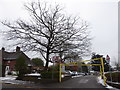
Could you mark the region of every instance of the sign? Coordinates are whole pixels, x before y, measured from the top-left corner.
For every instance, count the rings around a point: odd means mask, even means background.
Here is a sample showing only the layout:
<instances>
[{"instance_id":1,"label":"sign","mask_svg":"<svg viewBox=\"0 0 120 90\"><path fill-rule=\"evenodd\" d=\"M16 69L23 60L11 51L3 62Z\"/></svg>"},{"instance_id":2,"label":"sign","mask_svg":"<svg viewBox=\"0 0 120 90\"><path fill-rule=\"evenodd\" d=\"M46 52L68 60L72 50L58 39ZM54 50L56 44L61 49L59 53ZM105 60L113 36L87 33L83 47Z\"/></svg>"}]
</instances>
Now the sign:
<instances>
[{"instance_id":1,"label":"sign","mask_svg":"<svg viewBox=\"0 0 120 90\"><path fill-rule=\"evenodd\" d=\"M110 63L110 58L107 54L106 59L107 63Z\"/></svg>"},{"instance_id":2,"label":"sign","mask_svg":"<svg viewBox=\"0 0 120 90\"><path fill-rule=\"evenodd\" d=\"M61 58L58 56L53 56L52 59L53 62L57 62L57 63L61 62Z\"/></svg>"}]
</instances>

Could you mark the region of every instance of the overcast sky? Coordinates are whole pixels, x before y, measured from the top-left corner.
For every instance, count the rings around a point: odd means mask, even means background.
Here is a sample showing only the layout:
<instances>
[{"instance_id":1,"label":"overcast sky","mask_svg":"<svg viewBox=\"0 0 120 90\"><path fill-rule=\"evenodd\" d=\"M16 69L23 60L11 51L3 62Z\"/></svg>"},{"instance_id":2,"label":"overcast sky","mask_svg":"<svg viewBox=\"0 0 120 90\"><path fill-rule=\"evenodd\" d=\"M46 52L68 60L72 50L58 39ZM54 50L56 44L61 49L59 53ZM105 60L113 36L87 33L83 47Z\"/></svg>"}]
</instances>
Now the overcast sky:
<instances>
[{"instance_id":1,"label":"overcast sky","mask_svg":"<svg viewBox=\"0 0 120 90\"><path fill-rule=\"evenodd\" d=\"M105 56L108 54L111 58L112 62L116 59L117 61L118 56L118 3L117 1L119 0L41 0L48 2L52 4L56 3L62 5L67 14L80 16L83 20L85 20L89 23L90 27L89 31L91 31L91 37L93 37L92 44L92 51ZM23 5L25 2L34 1L34 0L0 0L0 20L15 20L19 18L27 18L28 15L23 6ZM6 42L5 44L4 38L1 38L0 49L2 46L6 46ZM0 23L0 30L6 29ZM35 0L36 1L38 0Z\"/></svg>"}]
</instances>

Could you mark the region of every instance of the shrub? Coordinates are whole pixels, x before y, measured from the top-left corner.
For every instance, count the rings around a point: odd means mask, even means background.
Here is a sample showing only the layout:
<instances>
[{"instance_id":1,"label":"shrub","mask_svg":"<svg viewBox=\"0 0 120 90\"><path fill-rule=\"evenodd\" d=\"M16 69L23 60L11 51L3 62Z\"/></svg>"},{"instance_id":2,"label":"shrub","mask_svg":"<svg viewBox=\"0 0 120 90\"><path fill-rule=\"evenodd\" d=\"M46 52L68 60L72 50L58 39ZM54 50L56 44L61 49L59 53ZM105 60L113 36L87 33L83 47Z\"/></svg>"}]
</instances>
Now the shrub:
<instances>
[{"instance_id":1,"label":"shrub","mask_svg":"<svg viewBox=\"0 0 120 90\"><path fill-rule=\"evenodd\" d=\"M115 82L120 82L120 78L119 75L120 77L120 72L114 72L113 74L112 72L110 76L110 73L105 74L105 76L106 76L108 81L110 81L112 76L112 81Z\"/></svg>"},{"instance_id":2,"label":"shrub","mask_svg":"<svg viewBox=\"0 0 120 90\"><path fill-rule=\"evenodd\" d=\"M55 65L57 66L52 66L48 68L48 71L59 71L59 65Z\"/></svg>"},{"instance_id":3,"label":"shrub","mask_svg":"<svg viewBox=\"0 0 120 90\"><path fill-rule=\"evenodd\" d=\"M58 71L54 72L56 71L51 72L53 71L46 71L41 73L41 78L46 78L50 79L55 78L59 78L59 72Z\"/></svg>"},{"instance_id":4,"label":"shrub","mask_svg":"<svg viewBox=\"0 0 120 90\"><path fill-rule=\"evenodd\" d=\"M33 81L37 82L39 77L40 76L24 76L22 80L27 81Z\"/></svg>"},{"instance_id":5,"label":"shrub","mask_svg":"<svg viewBox=\"0 0 120 90\"><path fill-rule=\"evenodd\" d=\"M52 66L48 68L48 70L41 73L41 78L50 79L58 79L59 77L59 65L55 65L57 66Z\"/></svg>"}]
</instances>

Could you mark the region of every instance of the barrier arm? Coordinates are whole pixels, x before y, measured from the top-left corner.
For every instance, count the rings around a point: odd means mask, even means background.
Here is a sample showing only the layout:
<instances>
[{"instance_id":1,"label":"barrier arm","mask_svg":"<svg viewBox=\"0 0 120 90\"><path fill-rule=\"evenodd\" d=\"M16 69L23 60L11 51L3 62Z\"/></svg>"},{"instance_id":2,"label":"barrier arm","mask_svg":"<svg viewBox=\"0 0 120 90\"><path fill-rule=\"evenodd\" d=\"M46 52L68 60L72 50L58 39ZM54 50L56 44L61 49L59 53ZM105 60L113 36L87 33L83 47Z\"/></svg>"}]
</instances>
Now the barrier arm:
<instances>
[{"instance_id":1,"label":"barrier arm","mask_svg":"<svg viewBox=\"0 0 120 90\"><path fill-rule=\"evenodd\" d=\"M65 63L66 66L72 64L81 63L91 61L98 60L102 58L95 58L97 59L93 59L82 61L74 62L66 64Z\"/></svg>"}]
</instances>

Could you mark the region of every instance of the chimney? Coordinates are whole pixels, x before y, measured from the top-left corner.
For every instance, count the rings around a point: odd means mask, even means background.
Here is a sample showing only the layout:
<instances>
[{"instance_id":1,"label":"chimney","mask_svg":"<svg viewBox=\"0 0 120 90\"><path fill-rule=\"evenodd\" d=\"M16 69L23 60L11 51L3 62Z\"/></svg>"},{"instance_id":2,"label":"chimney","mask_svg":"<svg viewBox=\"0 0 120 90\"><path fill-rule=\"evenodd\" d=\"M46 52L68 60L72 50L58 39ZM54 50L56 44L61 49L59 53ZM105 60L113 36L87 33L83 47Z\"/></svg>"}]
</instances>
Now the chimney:
<instances>
[{"instance_id":1,"label":"chimney","mask_svg":"<svg viewBox=\"0 0 120 90\"><path fill-rule=\"evenodd\" d=\"M16 52L20 52L20 47L17 46L16 48Z\"/></svg>"},{"instance_id":2,"label":"chimney","mask_svg":"<svg viewBox=\"0 0 120 90\"><path fill-rule=\"evenodd\" d=\"M2 51L5 51L5 49L6 48L2 47Z\"/></svg>"}]
</instances>

